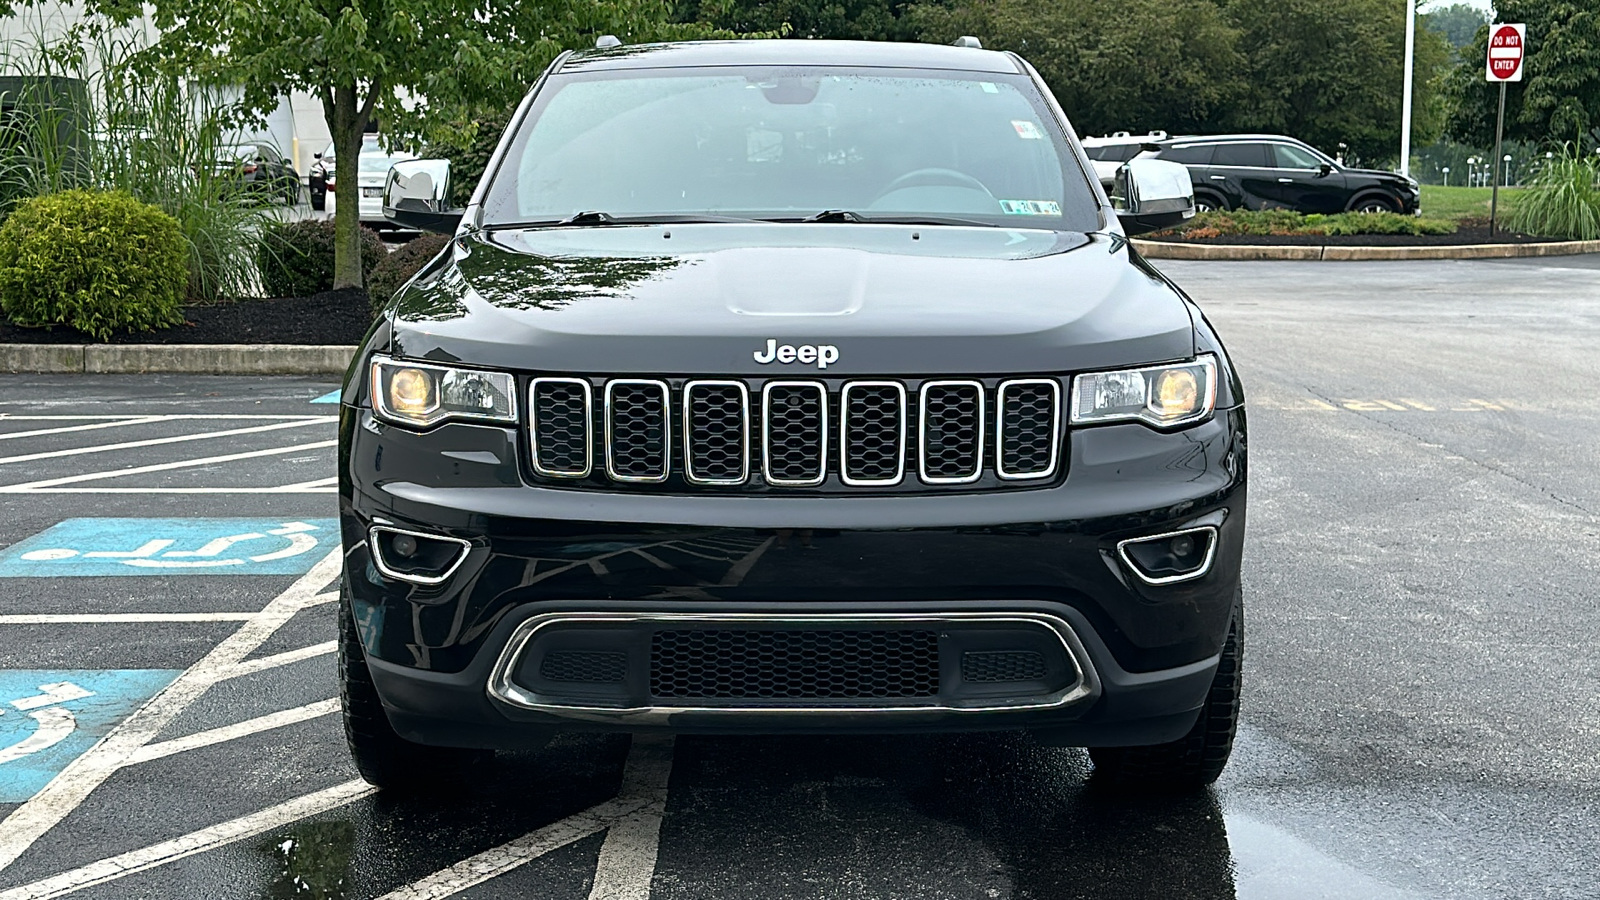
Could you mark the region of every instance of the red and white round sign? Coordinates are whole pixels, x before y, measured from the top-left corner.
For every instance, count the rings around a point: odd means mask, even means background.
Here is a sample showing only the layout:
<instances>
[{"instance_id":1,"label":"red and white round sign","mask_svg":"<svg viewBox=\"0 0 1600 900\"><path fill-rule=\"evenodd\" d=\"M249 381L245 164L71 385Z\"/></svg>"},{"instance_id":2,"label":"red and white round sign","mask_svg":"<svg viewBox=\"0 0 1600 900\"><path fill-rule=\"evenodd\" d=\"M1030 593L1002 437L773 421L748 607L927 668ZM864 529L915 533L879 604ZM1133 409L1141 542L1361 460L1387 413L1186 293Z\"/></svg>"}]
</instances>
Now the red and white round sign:
<instances>
[{"instance_id":1,"label":"red and white round sign","mask_svg":"<svg viewBox=\"0 0 1600 900\"><path fill-rule=\"evenodd\" d=\"M1522 24L1496 24L1491 27L1487 58L1487 81L1492 82L1518 82L1522 81L1526 26Z\"/></svg>"}]
</instances>

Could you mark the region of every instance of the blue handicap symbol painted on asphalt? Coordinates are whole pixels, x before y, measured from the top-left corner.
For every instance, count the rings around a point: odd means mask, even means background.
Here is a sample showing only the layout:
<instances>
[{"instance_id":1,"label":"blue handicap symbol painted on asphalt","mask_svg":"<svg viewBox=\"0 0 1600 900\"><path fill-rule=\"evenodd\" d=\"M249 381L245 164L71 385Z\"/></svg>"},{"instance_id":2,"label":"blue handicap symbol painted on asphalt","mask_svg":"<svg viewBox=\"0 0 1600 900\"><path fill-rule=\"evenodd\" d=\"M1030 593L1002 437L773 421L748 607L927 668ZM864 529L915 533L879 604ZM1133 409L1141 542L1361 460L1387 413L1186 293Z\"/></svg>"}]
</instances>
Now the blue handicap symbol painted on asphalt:
<instances>
[{"instance_id":1,"label":"blue handicap symbol painted on asphalt","mask_svg":"<svg viewBox=\"0 0 1600 900\"><path fill-rule=\"evenodd\" d=\"M21 803L32 797L56 775L119 722L172 681L181 670L0 670L0 803Z\"/></svg>"},{"instance_id":2,"label":"blue handicap symbol painted on asphalt","mask_svg":"<svg viewBox=\"0 0 1600 900\"><path fill-rule=\"evenodd\" d=\"M328 517L308 520L235 518L167 519L117 518L77 518L66 520L19 543L0 550L0 577L122 576L127 575L269 575L302 574L339 542L337 521Z\"/></svg>"},{"instance_id":3,"label":"blue handicap symbol painted on asphalt","mask_svg":"<svg viewBox=\"0 0 1600 900\"><path fill-rule=\"evenodd\" d=\"M329 404L338 403L342 393L342 389L336 389L309 401L314 404Z\"/></svg>"}]
</instances>

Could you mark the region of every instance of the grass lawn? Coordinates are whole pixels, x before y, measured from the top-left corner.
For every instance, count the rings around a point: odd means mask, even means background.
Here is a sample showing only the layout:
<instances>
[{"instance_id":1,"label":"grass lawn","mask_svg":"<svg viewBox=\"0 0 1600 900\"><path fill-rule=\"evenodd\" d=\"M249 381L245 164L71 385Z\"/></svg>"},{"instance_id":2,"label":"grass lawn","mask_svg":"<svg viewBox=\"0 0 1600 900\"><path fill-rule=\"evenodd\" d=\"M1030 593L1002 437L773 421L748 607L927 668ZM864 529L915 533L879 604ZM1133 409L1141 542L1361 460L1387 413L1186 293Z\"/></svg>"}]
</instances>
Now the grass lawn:
<instances>
[{"instance_id":1,"label":"grass lawn","mask_svg":"<svg viewBox=\"0 0 1600 900\"><path fill-rule=\"evenodd\" d=\"M1477 187L1422 185L1421 190L1421 208L1424 216L1457 221L1465 217L1488 217L1492 189L1487 187ZM1504 216L1514 205L1521 196L1521 187L1501 188L1499 201L1500 215Z\"/></svg>"}]
</instances>

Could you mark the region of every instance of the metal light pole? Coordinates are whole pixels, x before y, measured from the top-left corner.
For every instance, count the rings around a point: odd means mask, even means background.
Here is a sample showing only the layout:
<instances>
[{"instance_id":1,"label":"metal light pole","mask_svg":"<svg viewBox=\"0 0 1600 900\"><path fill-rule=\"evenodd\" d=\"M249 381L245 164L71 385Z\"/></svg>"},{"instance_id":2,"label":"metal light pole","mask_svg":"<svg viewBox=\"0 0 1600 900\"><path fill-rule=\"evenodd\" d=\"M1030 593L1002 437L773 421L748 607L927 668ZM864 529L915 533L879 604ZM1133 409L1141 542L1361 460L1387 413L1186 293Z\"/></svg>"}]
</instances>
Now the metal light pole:
<instances>
[{"instance_id":1,"label":"metal light pole","mask_svg":"<svg viewBox=\"0 0 1600 900\"><path fill-rule=\"evenodd\" d=\"M1412 102L1415 37L1416 0L1407 0L1407 13L1405 37L1404 70L1402 108L1402 127L1399 171L1403 175L1409 176L1409 161L1411 138Z\"/></svg>"}]
</instances>

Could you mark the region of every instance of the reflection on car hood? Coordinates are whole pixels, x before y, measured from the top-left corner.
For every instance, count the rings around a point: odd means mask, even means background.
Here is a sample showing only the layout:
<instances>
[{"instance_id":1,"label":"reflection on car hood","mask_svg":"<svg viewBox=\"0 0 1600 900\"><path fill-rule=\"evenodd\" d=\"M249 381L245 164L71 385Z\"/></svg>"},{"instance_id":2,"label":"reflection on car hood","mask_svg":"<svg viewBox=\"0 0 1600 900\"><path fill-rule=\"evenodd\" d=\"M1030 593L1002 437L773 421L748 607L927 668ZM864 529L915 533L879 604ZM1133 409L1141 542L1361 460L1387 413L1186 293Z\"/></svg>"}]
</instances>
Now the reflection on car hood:
<instances>
[{"instance_id":1,"label":"reflection on car hood","mask_svg":"<svg viewBox=\"0 0 1600 900\"><path fill-rule=\"evenodd\" d=\"M840 352L828 375L1038 372L1082 370L1190 357L1195 350L1188 307L1166 283L1128 260L1122 239L1034 230L846 224L722 224L548 229L469 234L456 242L451 260L436 264L401 297L395 313L394 351L397 355L524 370L568 372L819 374L815 365L760 365L753 356L768 343L834 345Z\"/></svg>"}]
</instances>

